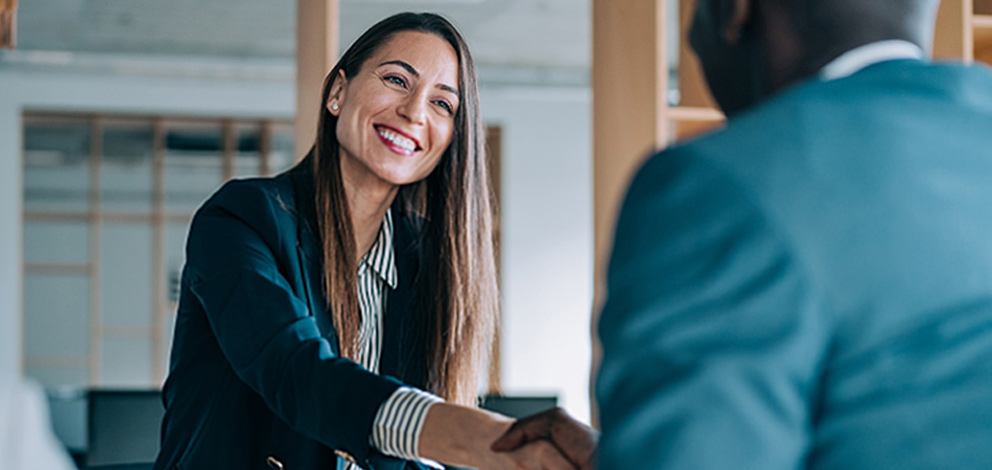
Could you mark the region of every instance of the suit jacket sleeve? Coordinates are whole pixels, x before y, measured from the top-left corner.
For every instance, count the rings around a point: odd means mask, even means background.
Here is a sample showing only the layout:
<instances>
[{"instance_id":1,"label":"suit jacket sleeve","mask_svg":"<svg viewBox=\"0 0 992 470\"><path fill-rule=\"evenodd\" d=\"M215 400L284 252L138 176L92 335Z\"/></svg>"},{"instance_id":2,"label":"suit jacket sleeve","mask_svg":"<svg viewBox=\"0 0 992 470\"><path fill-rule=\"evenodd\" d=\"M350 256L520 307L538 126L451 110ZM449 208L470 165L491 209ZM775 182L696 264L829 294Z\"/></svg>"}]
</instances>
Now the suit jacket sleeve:
<instances>
[{"instance_id":1,"label":"suit jacket sleeve","mask_svg":"<svg viewBox=\"0 0 992 470\"><path fill-rule=\"evenodd\" d=\"M661 153L648 161L632 182L619 219L608 274L608 296L599 325L604 355L596 386L603 433L600 451L600 468L711 469L741 468L800 469L806 454L821 362L829 334L807 272L785 235L731 176L683 149Z\"/></svg>"},{"instance_id":2,"label":"suit jacket sleeve","mask_svg":"<svg viewBox=\"0 0 992 470\"><path fill-rule=\"evenodd\" d=\"M209 323L225 357L239 378L262 397L274 412L298 431L333 448L347 451L360 461L367 459L373 419L380 405L400 384L396 381L370 373L352 361L337 356L327 338L323 337L303 298L295 294L286 276L302 276L299 265L275 254L296 251L296 233L286 208L277 198L249 182L234 182L221 189L194 218L188 239L186 277L192 291L205 310Z\"/></svg>"}]
</instances>

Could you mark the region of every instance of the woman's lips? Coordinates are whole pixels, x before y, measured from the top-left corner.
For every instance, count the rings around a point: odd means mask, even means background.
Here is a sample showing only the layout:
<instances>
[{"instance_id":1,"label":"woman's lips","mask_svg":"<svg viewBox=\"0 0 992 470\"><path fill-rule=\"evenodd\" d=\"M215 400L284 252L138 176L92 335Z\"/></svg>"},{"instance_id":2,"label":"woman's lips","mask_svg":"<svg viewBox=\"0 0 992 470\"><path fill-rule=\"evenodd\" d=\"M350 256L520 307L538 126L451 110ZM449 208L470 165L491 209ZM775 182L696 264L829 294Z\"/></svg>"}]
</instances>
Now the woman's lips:
<instances>
[{"instance_id":1,"label":"woman's lips","mask_svg":"<svg viewBox=\"0 0 992 470\"><path fill-rule=\"evenodd\" d=\"M377 135L384 144L396 153L406 156L412 156L416 151L420 149L418 142L401 131L391 127L383 125L376 125L375 128Z\"/></svg>"}]
</instances>

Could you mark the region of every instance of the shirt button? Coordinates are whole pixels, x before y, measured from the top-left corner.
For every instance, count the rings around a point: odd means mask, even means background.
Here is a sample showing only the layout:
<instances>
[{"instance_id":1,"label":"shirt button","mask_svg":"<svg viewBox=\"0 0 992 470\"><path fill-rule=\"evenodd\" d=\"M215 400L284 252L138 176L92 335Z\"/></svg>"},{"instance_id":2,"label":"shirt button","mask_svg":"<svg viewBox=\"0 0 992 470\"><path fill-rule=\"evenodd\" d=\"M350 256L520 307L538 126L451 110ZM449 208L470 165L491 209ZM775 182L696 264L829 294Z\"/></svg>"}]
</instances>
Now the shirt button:
<instances>
[{"instance_id":1,"label":"shirt button","mask_svg":"<svg viewBox=\"0 0 992 470\"><path fill-rule=\"evenodd\" d=\"M284 468L283 464L278 460L272 456L269 456L266 460L268 467L274 470L283 470Z\"/></svg>"},{"instance_id":2,"label":"shirt button","mask_svg":"<svg viewBox=\"0 0 992 470\"><path fill-rule=\"evenodd\" d=\"M334 450L334 453L338 456L352 463L356 463L355 459L352 455L347 452L339 450Z\"/></svg>"}]
</instances>

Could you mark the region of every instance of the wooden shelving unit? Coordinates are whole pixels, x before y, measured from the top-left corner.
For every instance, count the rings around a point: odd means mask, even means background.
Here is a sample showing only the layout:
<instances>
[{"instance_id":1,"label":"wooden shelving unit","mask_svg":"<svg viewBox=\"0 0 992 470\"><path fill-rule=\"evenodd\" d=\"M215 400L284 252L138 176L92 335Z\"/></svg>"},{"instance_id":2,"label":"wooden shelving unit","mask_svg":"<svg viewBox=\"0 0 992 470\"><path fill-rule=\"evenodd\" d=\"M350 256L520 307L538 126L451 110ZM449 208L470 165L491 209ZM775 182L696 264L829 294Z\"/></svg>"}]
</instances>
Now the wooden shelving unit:
<instances>
[{"instance_id":1,"label":"wooden shelving unit","mask_svg":"<svg viewBox=\"0 0 992 470\"><path fill-rule=\"evenodd\" d=\"M667 107L665 114L671 129L669 133L676 143L681 141L718 128L723 124L725 117L720 111L714 108L686 106Z\"/></svg>"},{"instance_id":2,"label":"wooden shelving unit","mask_svg":"<svg viewBox=\"0 0 992 470\"><path fill-rule=\"evenodd\" d=\"M678 57L669 57L668 62L677 64L678 76L679 105L666 110L665 116L668 121L670 142L678 142L722 126L725 116L718 110L706 84L701 68L687 41L687 33L690 29L696 0L678 0L680 36L679 52Z\"/></svg>"},{"instance_id":3,"label":"wooden shelving unit","mask_svg":"<svg viewBox=\"0 0 992 470\"><path fill-rule=\"evenodd\" d=\"M992 66L992 14L975 14L972 19L973 36L974 46L974 60L983 62Z\"/></svg>"},{"instance_id":4,"label":"wooden shelving unit","mask_svg":"<svg viewBox=\"0 0 992 470\"><path fill-rule=\"evenodd\" d=\"M679 4L679 22L682 40L678 57L668 57L667 61L678 61L678 86L681 98L678 106L666 108L662 113L669 126L669 142L675 142L722 125L724 117L717 109L707 88L700 68L685 39L686 33L689 29L696 0L677 0ZM961 59L967 62L978 61L992 65L992 0L942 0L940 10L941 17L937 26L935 55L942 58ZM665 37L662 30L660 37Z\"/></svg>"},{"instance_id":5,"label":"wooden shelving unit","mask_svg":"<svg viewBox=\"0 0 992 470\"><path fill-rule=\"evenodd\" d=\"M992 65L992 0L942 0L940 7L934 46L934 56L939 59L947 59L962 60L967 63L977 61Z\"/></svg>"},{"instance_id":6,"label":"wooden shelving unit","mask_svg":"<svg viewBox=\"0 0 992 470\"><path fill-rule=\"evenodd\" d=\"M685 39L690 26L696 0L654 0L639 2L620 2L613 0L593 0L593 92L594 214L596 257L596 309L603 297L602 273L611 244L616 212L632 173L651 149L662 148L723 125L723 115L717 110L695 57ZM934 54L938 58L971 62L976 60L992 64L992 0L942 0L935 33ZM669 102L672 92L668 85L672 78L677 79L677 100L674 106ZM678 2L678 21L672 21L672 4L667 2ZM681 37L678 47L669 47L674 37ZM680 35L667 34L676 24L680 30ZM671 65L677 65L677 75L670 77Z\"/></svg>"}]
</instances>

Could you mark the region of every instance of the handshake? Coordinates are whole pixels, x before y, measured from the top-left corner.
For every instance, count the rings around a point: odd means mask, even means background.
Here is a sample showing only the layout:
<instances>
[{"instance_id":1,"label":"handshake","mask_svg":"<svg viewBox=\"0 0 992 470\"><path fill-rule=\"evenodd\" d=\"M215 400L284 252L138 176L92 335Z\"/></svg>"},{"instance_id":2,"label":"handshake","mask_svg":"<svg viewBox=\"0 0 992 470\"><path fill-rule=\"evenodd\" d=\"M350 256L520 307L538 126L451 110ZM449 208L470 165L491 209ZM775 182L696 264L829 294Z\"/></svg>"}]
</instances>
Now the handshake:
<instances>
[{"instance_id":1,"label":"handshake","mask_svg":"<svg viewBox=\"0 0 992 470\"><path fill-rule=\"evenodd\" d=\"M594 455L599 436L598 432L571 417L562 408L554 408L541 413L524 418L513 423L507 431L491 445L491 450L500 453L519 451L527 447L543 447L535 450L538 454L536 461L532 461L533 468L548 469L567 469L592 470ZM526 465L522 468L531 468Z\"/></svg>"},{"instance_id":2,"label":"handshake","mask_svg":"<svg viewBox=\"0 0 992 470\"><path fill-rule=\"evenodd\" d=\"M481 470L587 470L592 468L599 433L571 417L560 408L551 409L516 421L495 413L442 402L433 405L425 418L419 441L419 456L454 466L477 468Z\"/></svg>"}]
</instances>

